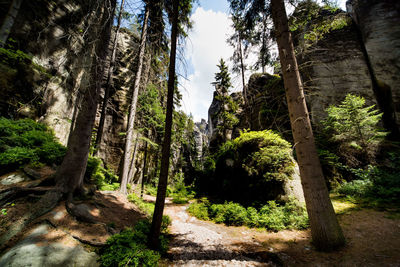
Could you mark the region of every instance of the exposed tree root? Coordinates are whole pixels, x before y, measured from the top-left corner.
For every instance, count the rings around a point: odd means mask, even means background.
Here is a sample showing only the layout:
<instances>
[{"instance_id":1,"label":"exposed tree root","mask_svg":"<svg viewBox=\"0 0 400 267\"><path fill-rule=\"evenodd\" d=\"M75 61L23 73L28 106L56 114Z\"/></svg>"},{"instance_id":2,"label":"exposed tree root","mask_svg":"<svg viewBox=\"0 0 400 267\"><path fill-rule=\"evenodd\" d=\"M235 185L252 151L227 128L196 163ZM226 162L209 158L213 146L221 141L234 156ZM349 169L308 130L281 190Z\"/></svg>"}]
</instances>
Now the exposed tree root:
<instances>
[{"instance_id":1,"label":"exposed tree root","mask_svg":"<svg viewBox=\"0 0 400 267\"><path fill-rule=\"evenodd\" d=\"M4 206L5 204L10 202L18 198L26 196L28 194L43 194L47 192L54 187L48 188L50 187L37 187L33 188L25 187L11 187L0 191L0 207Z\"/></svg>"},{"instance_id":2,"label":"exposed tree root","mask_svg":"<svg viewBox=\"0 0 400 267\"><path fill-rule=\"evenodd\" d=\"M63 196L65 194L61 191L57 190L50 190L49 192L47 187L47 192L38 202L33 205L28 213L23 216L18 220L12 224L8 230L0 238L0 249L3 250L5 246L13 237L17 235L30 223L34 220L52 210L56 206Z\"/></svg>"}]
</instances>

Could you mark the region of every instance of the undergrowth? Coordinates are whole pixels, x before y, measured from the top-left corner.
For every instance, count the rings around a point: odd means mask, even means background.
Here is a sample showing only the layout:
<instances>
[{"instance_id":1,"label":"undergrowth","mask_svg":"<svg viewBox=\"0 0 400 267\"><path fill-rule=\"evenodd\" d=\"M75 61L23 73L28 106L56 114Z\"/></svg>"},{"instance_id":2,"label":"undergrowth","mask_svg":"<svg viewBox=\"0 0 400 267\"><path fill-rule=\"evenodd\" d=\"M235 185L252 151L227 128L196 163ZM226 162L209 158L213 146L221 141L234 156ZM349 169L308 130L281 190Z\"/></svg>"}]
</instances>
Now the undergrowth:
<instances>
[{"instance_id":1,"label":"undergrowth","mask_svg":"<svg viewBox=\"0 0 400 267\"><path fill-rule=\"evenodd\" d=\"M198 218L204 220L212 220L217 223L223 223L227 225L237 225L235 226L245 225L250 227L265 228L269 230L276 231L287 229L304 229L308 227L308 217L305 208L297 203L295 200L290 200L284 205L279 205L274 201L268 201L267 204L258 209L251 207L246 208L237 203L230 202L226 202L223 204L211 204L205 197L197 202L190 205L188 209L189 213Z\"/></svg>"},{"instance_id":2,"label":"undergrowth","mask_svg":"<svg viewBox=\"0 0 400 267\"><path fill-rule=\"evenodd\" d=\"M0 118L0 172L4 173L15 170L24 165L29 164L33 166L40 166L45 164L50 165L54 164L58 165L61 163L67 149L57 141L52 131L49 130L44 124L38 123L30 119L12 120L4 118Z\"/></svg>"},{"instance_id":3,"label":"undergrowth","mask_svg":"<svg viewBox=\"0 0 400 267\"><path fill-rule=\"evenodd\" d=\"M160 247L159 251L152 250L147 247L147 238L150 232L151 222L148 220L144 220L137 223L133 229L129 228L124 230L120 233L112 236L107 240L107 245L100 250L100 258L101 266L157 266L162 254L165 254L168 248L168 237L167 239L168 228L170 221L164 219L161 228L160 243Z\"/></svg>"}]
</instances>

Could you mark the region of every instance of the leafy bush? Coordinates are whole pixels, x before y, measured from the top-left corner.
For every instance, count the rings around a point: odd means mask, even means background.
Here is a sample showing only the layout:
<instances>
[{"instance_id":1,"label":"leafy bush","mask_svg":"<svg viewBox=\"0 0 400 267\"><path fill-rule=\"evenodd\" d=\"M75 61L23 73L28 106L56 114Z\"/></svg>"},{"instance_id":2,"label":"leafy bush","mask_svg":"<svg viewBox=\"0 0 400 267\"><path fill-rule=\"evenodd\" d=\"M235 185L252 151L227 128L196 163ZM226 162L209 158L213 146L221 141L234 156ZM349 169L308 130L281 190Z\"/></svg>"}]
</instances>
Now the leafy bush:
<instances>
[{"instance_id":1,"label":"leafy bush","mask_svg":"<svg viewBox=\"0 0 400 267\"><path fill-rule=\"evenodd\" d=\"M263 203L269 200L277 199L278 196L284 194L283 185L286 180L291 179L294 169L291 145L277 134L269 130L263 131L246 131L234 140L224 143L215 154L206 161L205 168L205 175L196 181L196 186L207 193L225 200L237 202L244 205L248 205L256 201Z\"/></svg>"},{"instance_id":2,"label":"leafy bush","mask_svg":"<svg viewBox=\"0 0 400 267\"><path fill-rule=\"evenodd\" d=\"M85 174L85 178L87 182L91 182L95 184L99 190L106 191L113 191L118 189L120 185L117 181L118 181L118 176L114 174L111 170L106 169L102 166L102 162L100 158L96 157L89 156L88 158L86 171Z\"/></svg>"},{"instance_id":3,"label":"leafy bush","mask_svg":"<svg viewBox=\"0 0 400 267\"><path fill-rule=\"evenodd\" d=\"M147 246L147 236L149 235L151 223L147 220L144 220L137 223L133 229L126 229L119 234L114 235L107 240L107 245L100 250L100 260L102 266L157 266L162 253L165 253L168 247L168 240L166 237L166 230L168 226L168 222L163 219L162 232L160 236L160 251L150 250Z\"/></svg>"},{"instance_id":4,"label":"leafy bush","mask_svg":"<svg viewBox=\"0 0 400 267\"><path fill-rule=\"evenodd\" d=\"M53 133L44 125L36 122L30 119L12 120L4 118L0 118L0 168L3 171L10 171L14 170L22 165L29 164L36 164L43 163L48 165L61 163L67 149L59 143Z\"/></svg>"},{"instance_id":5,"label":"leafy bush","mask_svg":"<svg viewBox=\"0 0 400 267\"><path fill-rule=\"evenodd\" d=\"M172 192L172 199L173 203L178 204L183 204L188 203L190 199L194 198L194 192L192 191L190 186L186 186L184 182L184 178L183 173L177 173L174 178L175 182L174 185Z\"/></svg>"},{"instance_id":6,"label":"leafy bush","mask_svg":"<svg viewBox=\"0 0 400 267\"><path fill-rule=\"evenodd\" d=\"M129 201L134 203L137 207L145 213L150 216L153 214L155 205L153 204L155 203L146 202L144 201L134 193L132 193L128 195L128 199Z\"/></svg>"},{"instance_id":7,"label":"leafy bush","mask_svg":"<svg viewBox=\"0 0 400 267\"><path fill-rule=\"evenodd\" d=\"M223 223L227 225L246 225L250 227L260 227L275 231L286 229L304 229L308 227L308 216L305 208L292 199L287 202L284 206L279 205L274 201L270 201L258 210L256 208L252 207L245 208L239 204L230 202L222 204L212 204L211 206L208 200L204 200L191 204L188 209L188 212L199 219L206 220L210 219L218 223Z\"/></svg>"}]
</instances>

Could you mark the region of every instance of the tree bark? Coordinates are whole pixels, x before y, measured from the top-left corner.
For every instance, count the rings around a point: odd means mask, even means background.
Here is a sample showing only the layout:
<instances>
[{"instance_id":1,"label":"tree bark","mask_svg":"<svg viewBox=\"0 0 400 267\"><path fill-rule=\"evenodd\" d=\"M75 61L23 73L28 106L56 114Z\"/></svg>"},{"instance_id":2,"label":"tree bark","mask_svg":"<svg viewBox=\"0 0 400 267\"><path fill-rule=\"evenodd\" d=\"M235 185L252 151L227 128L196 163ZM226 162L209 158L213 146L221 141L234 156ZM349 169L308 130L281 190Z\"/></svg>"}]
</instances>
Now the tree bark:
<instances>
[{"instance_id":1,"label":"tree bark","mask_svg":"<svg viewBox=\"0 0 400 267\"><path fill-rule=\"evenodd\" d=\"M336 217L327 189L319 160L303 91L303 86L300 78L291 35L288 27L286 11L283 0L271 0L271 6L272 16L277 36L280 60L281 63L292 130L298 162L299 163L301 179L310 223L313 242L317 249L327 251L335 249L344 245L345 241L342 231Z\"/></svg>"},{"instance_id":2,"label":"tree bark","mask_svg":"<svg viewBox=\"0 0 400 267\"><path fill-rule=\"evenodd\" d=\"M171 146L171 136L173 113L174 90L175 86L175 76L176 54L178 27L179 4L178 0L173 0L173 15L171 35L171 43L170 58L168 82L167 103L164 138L162 147L160 175L155 206L149 238L149 246L156 249L159 245L159 235L160 235L162 219L165 202L169 168L169 161Z\"/></svg>"},{"instance_id":3,"label":"tree bark","mask_svg":"<svg viewBox=\"0 0 400 267\"><path fill-rule=\"evenodd\" d=\"M91 17L97 18L94 23L90 25L90 36L96 38L92 40L86 40L87 43L91 43L91 51L95 56L92 63L89 88L83 94L82 105L78 112L75 126L70 136L66 155L56 174L56 185L54 189L49 191L23 216L10 227L5 234L0 237L0 246L4 246L9 240L20 232L30 223L37 218L45 214L53 209L66 193L70 198L76 189L80 188L83 182L83 174L85 173L92 130L95 118L98 98L101 87L101 82L104 70L103 64L106 58L109 44L111 29L116 2L116 0L109 0L100 5Z\"/></svg>"},{"instance_id":4,"label":"tree bark","mask_svg":"<svg viewBox=\"0 0 400 267\"><path fill-rule=\"evenodd\" d=\"M139 49L139 55L138 68L135 79L132 98L131 102L127 128L125 145L123 166L122 169L121 185L120 192L126 195L127 191L126 187L128 179L129 168L131 159L131 152L132 142L133 130L135 119L137 103L138 96L141 76L143 65L143 61L145 52L145 48L147 32L147 26L148 22L149 12L148 6L146 6L142 32L141 37L141 41Z\"/></svg>"},{"instance_id":5,"label":"tree bark","mask_svg":"<svg viewBox=\"0 0 400 267\"><path fill-rule=\"evenodd\" d=\"M118 36L120 28L123 10L124 2L126 0L121 0L120 8L118 18L115 34L113 40L113 44L112 53L108 70L107 79L105 88L103 101L100 119L96 137L95 144L95 148L94 152L96 156L97 155L102 138L103 133L107 107L109 98L110 90L111 85L113 81L113 73L115 64L117 47L118 41Z\"/></svg>"},{"instance_id":6,"label":"tree bark","mask_svg":"<svg viewBox=\"0 0 400 267\"><path fill-rule=\"evenodd\" d=\"M86 168L91 138L97 107L104 71L104 63L106 59L109 43L115 5L115 0L112 0L112 9L103 12L103 17L107 16L107 23L99 29L94 29L91 35L95 38L101 37L95 41L92 47L93 60L92 64L89 87L85 90L80 108L78 112L74 128L70 135L66 154L63 161L56 174L57 183L64 193L73 193L77 188L81 188L83 184L83 178Z\"/></svg>"},{"instance_id":7,"label":"tree bark","mask_svg":"<svg viewBox=\"0 0 400 267\"><path fill-rule=\"evenodd\" d=\"M245 82L245 72L243 59L242 44L242 40L239 32L238 37L239 53L240 59L241 71L241 75L243 87L243 94L246 107L247 105L247 90Z\"/></svg>"},{"instance_id":8,"label":"tree bark","mask_svg":"<svg viewBox=\"0 0 400 267\"><path fill-rule=\"evenodd\" d=\"M146 175L147 177L147 155L148 145L147 141L146 141L144 153L144 157L143 170L142 175L141 188L141 192L140 197L143 198L144 189L145 179Z\"/></svg>"},{"instance_id":9,"label":"tree bark","mask_svg":"<svg viewBox=\"0 0 400 267\"><path fill-rule=\"evenodd\" d=\"M0 29L0 47L4 47L4 46L7 41L9 34L10 33L20 9L23 0L12 0L9 10L6 16Z\"/></svg>"}]
</instances>

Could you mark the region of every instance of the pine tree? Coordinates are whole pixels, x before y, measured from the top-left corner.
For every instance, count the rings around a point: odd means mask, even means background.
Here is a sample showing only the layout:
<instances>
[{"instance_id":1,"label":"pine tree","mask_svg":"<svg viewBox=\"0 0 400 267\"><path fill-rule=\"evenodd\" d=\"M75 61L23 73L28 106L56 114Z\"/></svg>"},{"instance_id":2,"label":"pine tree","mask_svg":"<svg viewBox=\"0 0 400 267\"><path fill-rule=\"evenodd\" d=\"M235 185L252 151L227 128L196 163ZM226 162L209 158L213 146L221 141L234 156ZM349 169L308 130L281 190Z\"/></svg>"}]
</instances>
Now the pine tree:
<instances>
[{"instance_id":1,"label":"pine tree","mask_svg":"<svg viewBox=\"0 0 400 267\"><path fill-rule=\"evenodd\" d=\"M365 99L359 96L348 94L342 103L337 106L331 106L327 109L328 117L323 123L325 125L325 129L331 133L331 137L333 141L337 141L341 143L345 146L351 146L363 150L364 154L371 156L370 154L383 138L387 134L379 129L378 124L381 120L383 114L376 110L374 105L365 107Z\"/></svg>"}]
</instances>

